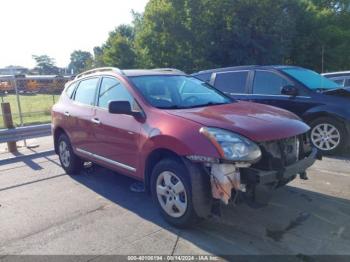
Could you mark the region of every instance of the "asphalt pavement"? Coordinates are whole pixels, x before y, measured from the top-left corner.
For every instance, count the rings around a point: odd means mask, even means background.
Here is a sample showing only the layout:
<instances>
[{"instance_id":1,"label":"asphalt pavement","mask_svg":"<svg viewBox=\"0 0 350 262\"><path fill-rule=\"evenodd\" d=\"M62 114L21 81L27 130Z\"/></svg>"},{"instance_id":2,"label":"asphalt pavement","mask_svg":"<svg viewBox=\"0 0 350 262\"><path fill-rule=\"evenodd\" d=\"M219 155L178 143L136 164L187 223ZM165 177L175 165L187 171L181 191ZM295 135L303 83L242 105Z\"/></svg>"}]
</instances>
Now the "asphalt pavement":
<instances>
[{"instance_id":1,"label":"asphalt pavement","mask_svg":"<svg viewBox=\"0 0 350 262\"><path fill-rule=\"evenodd\" d=\"M0 256L13 255L90 255L88 261L98 261L101 255L147 255L172 255L211 254L223 257L227 255L286 255L350 255L350 157L344 156L329 158L317 162L308 172L309 180L305 181L297 179L290 184L276 191L269 206L259 209L252 209L245 205L223 207L223 218L207 220L190 229L177 229L167 224L160 216L150 197L145 193L137 193L130 191L129 186L136 181L95 165L86 169L77 176L68 176L59 165L58 157L52 152L52 138L43 138L39 141L33 140L28 142L41 145L33 149L22 148L15 159L9 153L0 152L0 212Z\"/></svg>"}]
</instances>

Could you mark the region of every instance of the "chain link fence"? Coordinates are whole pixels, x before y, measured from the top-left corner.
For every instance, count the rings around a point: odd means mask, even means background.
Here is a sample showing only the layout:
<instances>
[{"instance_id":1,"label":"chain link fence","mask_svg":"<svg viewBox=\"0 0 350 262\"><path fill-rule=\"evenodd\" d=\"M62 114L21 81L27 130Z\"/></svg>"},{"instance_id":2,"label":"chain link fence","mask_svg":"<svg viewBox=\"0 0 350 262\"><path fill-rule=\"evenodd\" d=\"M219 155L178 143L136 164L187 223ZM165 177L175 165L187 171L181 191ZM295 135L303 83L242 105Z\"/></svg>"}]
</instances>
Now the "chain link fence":
<instances>
[{"instance_id":1,"label":"chain link fence","mask_svg":"<svg viewBox=\"0 0 350 262\"><path fill-rule=\"evenodd\" d=\"M13 77L11 78L0 78L0 102L10 102L13 121L16 127L21 126L49 123L51 120L51 107L57 102L65 84L71 78L66 78L54 76L42 76L20 77ZM1 109L0 111L0 129L5 128Z\"/></svg>"}]
</instances>

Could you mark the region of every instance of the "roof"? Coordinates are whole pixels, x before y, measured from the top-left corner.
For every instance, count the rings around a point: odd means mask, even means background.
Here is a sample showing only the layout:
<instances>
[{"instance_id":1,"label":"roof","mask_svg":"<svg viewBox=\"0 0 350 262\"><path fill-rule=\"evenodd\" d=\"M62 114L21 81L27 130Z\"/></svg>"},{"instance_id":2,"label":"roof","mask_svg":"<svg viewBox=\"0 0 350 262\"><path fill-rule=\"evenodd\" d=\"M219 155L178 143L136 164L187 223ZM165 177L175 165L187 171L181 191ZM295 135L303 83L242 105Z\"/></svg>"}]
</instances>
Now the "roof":
<instances>
[{"instance_id":1,"label":"roof","mask_svg":"<svg viewBox=\"0 0 350 262\"><path fill-rule=\"evenodd\" d=\"M350 71L340 71L336 72L331 72L321 74L324 76L332 77L341 76L345 76L350 75Z\"/></svg>"},{"instance_id":2,"label":"roof","mask_svg":"<svg viewBox=\"0 0 350 262\"><path fill-rule=\"evenodd\" d=\"M118 68L112 67L100 67L102 68L97 68L86 71L79 74L75 77L75 80L83 77L90 76L98 76L102 74L114 73L116 74L123 75L127 77L140 76L161 75L185 75L187 74L177 69L172 68L168 68L146 69L132 69L122 70Z\"/></svg>"},{"instance_id":3,"label":"roof","mask_svg":"<svg viewBox=\"0 0 350 262\"><path fill-rule=\"evenodd\" d=\"M185 75L185 73L175 69L152 69L132 69L130 70L122 70L125 76L131 77L136 76L141 76L160 75Z\"/></svg>"},{"instance_id":4,"label":"roof","mask_svg":"<svg viewBox=\"0 0 350 262\"><path fill-rule=\"evenodd\" d=\"M245 66L237 66L221 68L213 69L206 70L194 73L193 74L193 75L207 73L221 72L230 71L246 70L261 69L276 69L295 68L300 68L296 66L282 65L247 65Z\"/></svg>"}]
</instances>

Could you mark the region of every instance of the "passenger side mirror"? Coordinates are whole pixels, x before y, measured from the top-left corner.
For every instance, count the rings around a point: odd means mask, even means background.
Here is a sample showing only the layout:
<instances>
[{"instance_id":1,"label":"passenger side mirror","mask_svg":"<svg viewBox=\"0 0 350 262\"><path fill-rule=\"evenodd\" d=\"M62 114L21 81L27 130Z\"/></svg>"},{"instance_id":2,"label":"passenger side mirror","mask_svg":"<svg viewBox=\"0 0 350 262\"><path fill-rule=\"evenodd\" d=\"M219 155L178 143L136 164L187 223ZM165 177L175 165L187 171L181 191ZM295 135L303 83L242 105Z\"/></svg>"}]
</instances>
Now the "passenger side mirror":
<instances>
[{"instance_id":1,"label":"passenger side mirror","mask_svg":"<svg viewBox=\"0 0 350 262\"><path fill-rule=\"evenodd\" d=\"M287 86L283 86L281 90L281 94L284 95L293 96L297 96L298 94L298 89L293 85L285 85Z\"/></svg>"},{"instance_id":2,"label":"passenger side mirror","mask_svg":"<svg viewBox=\"0 0 350 262\"><path fill-rule=\"evenodd\" d=\"M108 105L108 109L109 113L114 114L121 114L130 115L135 117L139 117L143 115L141 112L138 112L132 111L130 102L128 101L110 101Z\"/></svg>"}]
</instances>

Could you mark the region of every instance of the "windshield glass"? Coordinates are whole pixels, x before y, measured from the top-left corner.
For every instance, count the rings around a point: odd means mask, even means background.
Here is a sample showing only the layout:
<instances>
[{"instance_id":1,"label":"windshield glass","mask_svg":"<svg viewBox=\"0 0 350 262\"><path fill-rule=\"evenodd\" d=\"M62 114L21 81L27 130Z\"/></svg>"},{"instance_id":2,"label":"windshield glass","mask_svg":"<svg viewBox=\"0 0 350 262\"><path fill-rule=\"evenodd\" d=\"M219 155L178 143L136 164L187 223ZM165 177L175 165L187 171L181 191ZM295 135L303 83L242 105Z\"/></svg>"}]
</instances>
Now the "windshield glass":
<instances>
[{"instance_id":1,"label":"windshield glass","mask_svg":"<svg viewBox=\"0 0 350 262\"><path fill-rule=\"evenodd\" d=\"M330 80L311 70L300 68L287 68L281 70L293 77L302 83L307 87L312 90L329 90L339 88L340 86L336 83L331 80Z\"/></svg>"},{"instance_id":2,"label":"windshield glass","mask_svg":"<svg viewBox=\"0 0 350 262\"><path fill-rule=\"evenodd\" d=\"M171 109L192 108L197 107L214 105L231 103L233 99L231 99L209 85L202 81L193 77L187 76L160 75L156 76L142 76L130 77L131 80L137 88L151 105L158 108Z\"/></svg>"}]
</instances>

